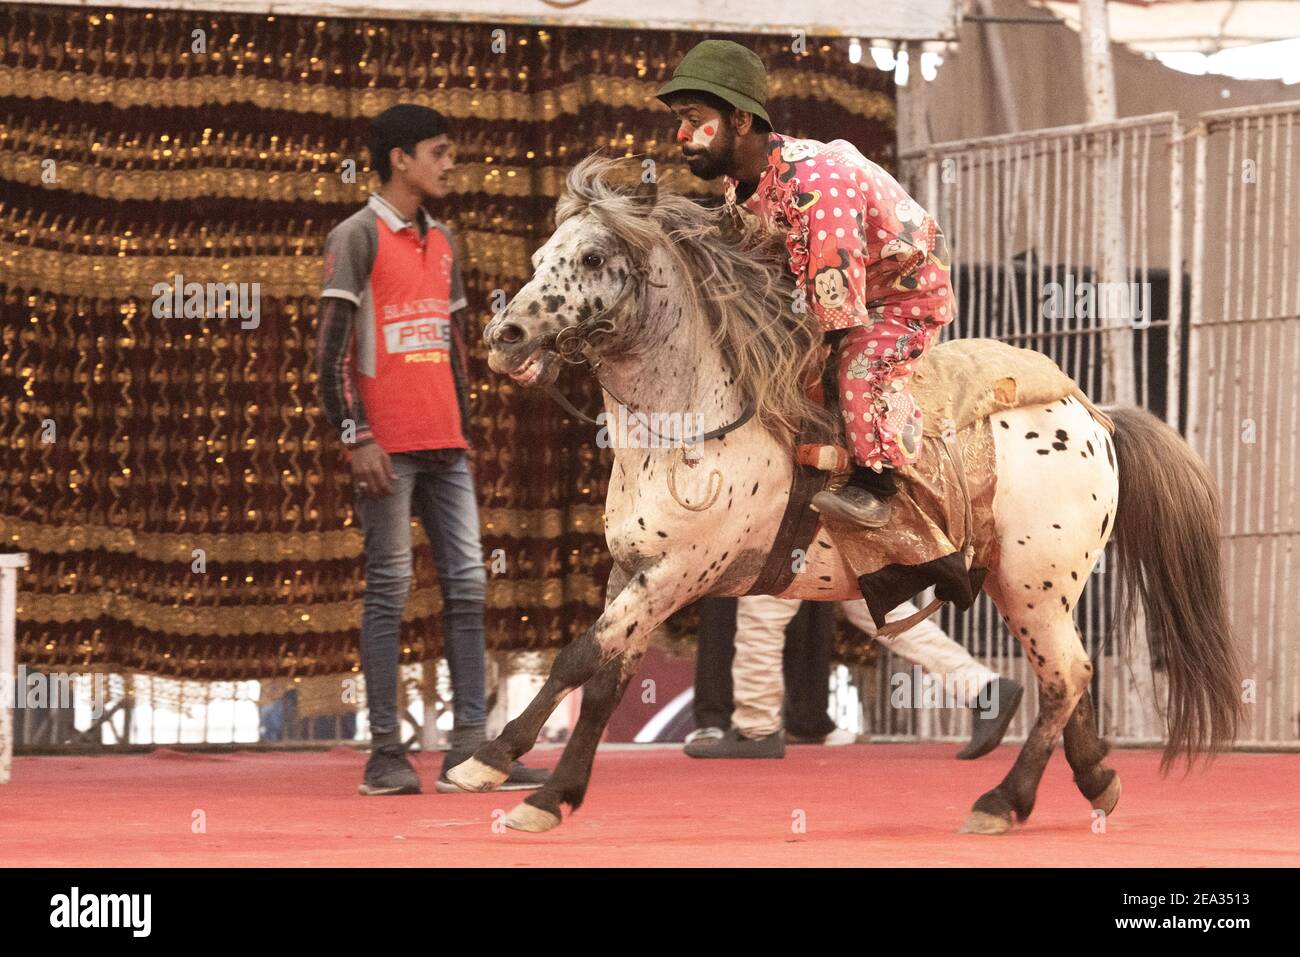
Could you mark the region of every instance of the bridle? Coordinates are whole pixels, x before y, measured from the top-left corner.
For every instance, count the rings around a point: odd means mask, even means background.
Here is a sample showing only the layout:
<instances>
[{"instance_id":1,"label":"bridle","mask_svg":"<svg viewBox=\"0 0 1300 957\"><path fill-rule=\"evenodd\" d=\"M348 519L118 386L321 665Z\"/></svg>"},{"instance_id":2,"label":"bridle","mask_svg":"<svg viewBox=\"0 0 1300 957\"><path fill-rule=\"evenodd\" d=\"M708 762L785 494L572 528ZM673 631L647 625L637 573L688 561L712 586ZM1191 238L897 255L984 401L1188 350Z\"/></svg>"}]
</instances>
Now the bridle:
<instances>
[{"instance_id":1,"label":"bridle","mask_svg":"<svg viewBox=\"0 0 1300 957\"><path fill-rule=\"evenodd\" d=\"M627 303L634 288L650 286L662 289L668 286L650 279L643 268L633 266L616 298L610 305L591 316L566 326L542 338L540 348L544 351L553 351L570 364L588 363L599 386L624 408L632 408L601 381L599 370L602 360L593 358L587 353L600 339L613 333L617 327L615 319ZM708 431L693 441L699 443L724 436L746 424L754 415L753 403L747 401L739 417L727 425ZM605 425L575 407L552 382L544 386L545 391L568 413L589 424L600 426ZM647 425L646 429L656 438L670 444L674 441L661 436Z\"/></svg>"}]
</instances>

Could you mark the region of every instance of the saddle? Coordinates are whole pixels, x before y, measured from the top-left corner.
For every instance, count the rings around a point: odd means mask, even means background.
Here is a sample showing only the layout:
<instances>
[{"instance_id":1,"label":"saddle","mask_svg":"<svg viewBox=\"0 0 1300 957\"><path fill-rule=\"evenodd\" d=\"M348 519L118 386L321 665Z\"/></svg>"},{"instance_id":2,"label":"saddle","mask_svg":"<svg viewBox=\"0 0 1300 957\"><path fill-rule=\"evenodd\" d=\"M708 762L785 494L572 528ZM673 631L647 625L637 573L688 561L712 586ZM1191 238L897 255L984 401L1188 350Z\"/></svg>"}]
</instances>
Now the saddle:
<instances>
[{"instance_id":1,"label":"saddle","mask_svg":"<svg viewBox=\"0 0 1300 957\"><path fill-rule=\"evenodd\" d=\"M910 386L923 412L922 450L915 464L900 469L888 527L874 530L826 524L826 529L859 585L881 638L912 628L948 600L962 611L971 607L996 556L991 504L996 490L996 459L989 416L1017 407L1075 399L1112 433L1114 423L1088 400L1076 383L1045 355L989 339L957 339L935 345L918 364ZM804 430L796 441L796 462L786 512L767 562L749 594L780 594L795 577L789 559L794 549L808 549L817 534L821 517L809 507L812 496L825 487L837 488L850 474L851 459L843 433L834 444ZM823 401L839 421L836 349L831 346L818 387ZM932 585L937 596L925 609L906 619L886 624L887 613Z\"/></svg>"}]
</instances>

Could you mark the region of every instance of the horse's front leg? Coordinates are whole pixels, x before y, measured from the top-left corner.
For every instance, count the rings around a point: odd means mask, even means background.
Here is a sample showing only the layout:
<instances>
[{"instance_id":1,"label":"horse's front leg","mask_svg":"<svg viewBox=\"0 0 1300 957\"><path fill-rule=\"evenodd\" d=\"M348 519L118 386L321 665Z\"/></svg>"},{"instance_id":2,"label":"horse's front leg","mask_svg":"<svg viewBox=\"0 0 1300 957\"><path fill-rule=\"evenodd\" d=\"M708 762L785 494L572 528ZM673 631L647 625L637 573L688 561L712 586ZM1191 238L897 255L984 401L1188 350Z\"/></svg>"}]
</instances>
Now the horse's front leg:
<instances>
[{"instance_id":1,"label":"horse's front leg","mask_svg":"<svg viewBox=\"0 0 1300 957\"><path fill-rule=\"evenodd\" d=\"M547 718L567 694L600 672L602 677L587 694L577 728L552 779L546 805L558 809L557 795L578 793L580 799L590 772L591 754L627 680L625 664L634 670L654 629L691 597L679 597L671 586L679 583L681 568L663 561L651 567L630 571L620 584L618 570L611 577L609 595L619 583L621 587L596 622L557 656L545 684L521 714L507 725L497 738L480 746L473 757L447 772L450 780L464 790L487 791L496 788L508 777L512 762L532 748Z\"/></svg>"},{"instance_id":2,"label":"horse's front leg","mask_svg":"<svg viewBox=\"0 0 1300 957\"><path fill-rule=\"evenodd\" d=\"M595 754L606 725L640 663L642 650L624 652L605 663L583 687L583 698L579 718L551 777L543 787L526 798L505 817L504 823L511 828L535 833L550 830L561 822L561 805L566 804L575 811L581 804L590 780ZM606 609L626 586L629 576L620 566L615 565L607 585Z\"/></svg>"},{"instance_id":3,"label":"horse's front leg","mask_svg":"<svg viewBox=\"0 0 1300 957\"><path fill-rule=\"evenodd\" d=\"M504 823L514 829L532 832L548 831L561 823L561 804L568 804L573 811L581 805L590 781L595 755L606 725L622 697L627 685L638 669L643 653L641 649L622 653L605 663L584 686L580 715L559 762L547 783L527 797L504 818Z\"/></svg>"}]
</instances>

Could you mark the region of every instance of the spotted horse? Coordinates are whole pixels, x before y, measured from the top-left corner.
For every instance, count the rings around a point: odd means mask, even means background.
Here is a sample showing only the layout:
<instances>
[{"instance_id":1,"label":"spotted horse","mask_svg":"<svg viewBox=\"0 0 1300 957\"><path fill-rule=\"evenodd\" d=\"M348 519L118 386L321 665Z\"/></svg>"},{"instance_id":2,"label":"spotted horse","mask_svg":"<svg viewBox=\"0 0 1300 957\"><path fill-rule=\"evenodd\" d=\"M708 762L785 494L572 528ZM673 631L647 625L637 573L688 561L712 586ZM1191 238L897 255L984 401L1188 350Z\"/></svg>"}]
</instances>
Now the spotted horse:
<instances>
[{"instance_id":1,"label":"spotted horse","mask_svg":"<svg viewBox=\"0 0 1300 957\"><path fill-rule=\"evenodd\" d=\"M746 595L759 577L780 528L791 487L794 437L802 423L828 415L803 387L816 376L821 332L807 312L791 308L793 289L780 243L725 210L707 209L673 192L619 186L614 162L592 156L573 168L556 211L557 230L533 257L534 276L484 330L491 368L526 385L552 385L562 354L582 353L599 379L611 417L622 409L701 411L711 437L695 449L700 461L683 469L681 448L615 448L606 504L606 539L613 561L603 614L558 654L543 687L522 713L447 776L465 791L489 791L504 781L512 762L531 749L548 716L570 691L583 687L580 717L550 780L505 816L511 828L539 833L560 825L563 805L575 811L585 799L600 735L638 665L652 632L675 611L703 597ZM977 520L990 521L998 548L982 584L1024 650L1037 677L1039 712L1020 754L1003 780L976 800L963 831L1002 833L1029 817L1046 763L1060 737L1078 789L1094 807L1113 812L1121 787L1096 728L1089 688L1093 668L1071 614L1109 538L1117 541L1121 637L1132 635L1140 605L1153 658L1168 675L1167 741L1162 768L1222 749L1233 739L1239 714L1237 673L1218 562L1218 494L1207 469L1176 432L1140 408L1113 408L1114 437L1076 400L998 412L989 419L996 455L996 495ZM831 537L819 528L804 571L778 593L785 598L838 601L862 594Z\"/></svg>"}]
</instances>

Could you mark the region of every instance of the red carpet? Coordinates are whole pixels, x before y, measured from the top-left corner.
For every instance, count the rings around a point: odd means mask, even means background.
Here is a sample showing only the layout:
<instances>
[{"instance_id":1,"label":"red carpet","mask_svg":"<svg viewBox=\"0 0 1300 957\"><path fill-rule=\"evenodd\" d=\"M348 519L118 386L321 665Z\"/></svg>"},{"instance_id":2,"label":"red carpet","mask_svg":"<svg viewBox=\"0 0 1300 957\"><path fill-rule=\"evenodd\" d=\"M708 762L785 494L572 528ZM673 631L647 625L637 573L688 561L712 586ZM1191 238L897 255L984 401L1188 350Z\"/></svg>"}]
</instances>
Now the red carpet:
<instances>
[{"instance_id":1,"label":"red carpet","mask_svg":"<svg viewBox=\"0 0 1300 957\"><path fill-rule=\"evenodd\" d=\"M366 756L356 752L201 755L162 750L147 756L16 759L12 784L0 787L0 867L112 866L800 866L1300 866L1300 754L1230 754L1189 777L1159 778L1156 752L1115 752L1110 762L1122 775L1124 795L1104 834L1092 833L1089 806L1074 788L1062 753L1052 757L1031 821L1004 837L975 837L956 834L974 798L998 781L1017 753L1008 746L977 762L956 762L950 745L876 745L833 748L791 747L784 761L719 762L691 760L672 748L601 751L587 804L550 834L493 833L493 811L510 809L523 794L441 795L431 790L440 763L433 755L414 758L429 793L409 798L361 798L355 791ZM553 765L559 750L538 750L528 760L538 765ZM206 833L192 833L195 811L205 812ZM807 829L794 832L800 811Z\"/></svg>"}]
</instances>

